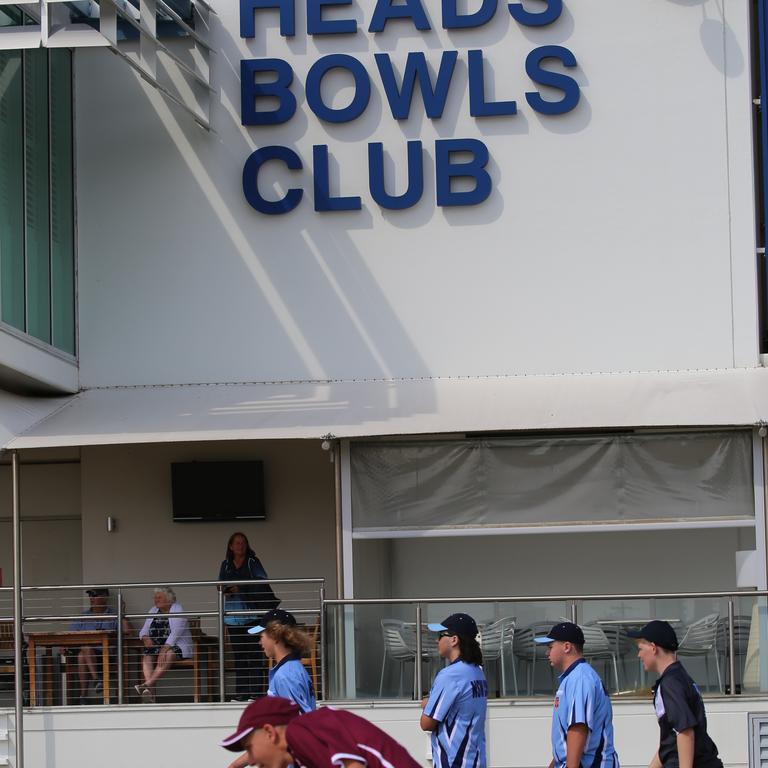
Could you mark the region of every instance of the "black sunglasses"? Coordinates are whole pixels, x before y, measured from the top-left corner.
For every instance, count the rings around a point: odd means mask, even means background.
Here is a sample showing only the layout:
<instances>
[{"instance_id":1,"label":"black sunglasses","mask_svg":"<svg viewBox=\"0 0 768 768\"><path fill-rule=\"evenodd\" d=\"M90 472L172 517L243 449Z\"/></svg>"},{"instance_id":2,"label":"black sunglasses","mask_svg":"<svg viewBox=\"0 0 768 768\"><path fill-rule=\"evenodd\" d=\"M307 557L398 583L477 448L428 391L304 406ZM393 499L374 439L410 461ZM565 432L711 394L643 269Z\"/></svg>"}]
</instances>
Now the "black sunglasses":
<instances>
[{"instance_id":1,"label":"black sunglasses","mask_svg":"<svg viewBox=\"0 0 768 768\"><path fill-rule=\"evenodd\" d=\"M438 639L442 639L440 638L455 636L455 633L453 633L449 631L442 631L438 633Z\"/></svg>"}]
</instances>

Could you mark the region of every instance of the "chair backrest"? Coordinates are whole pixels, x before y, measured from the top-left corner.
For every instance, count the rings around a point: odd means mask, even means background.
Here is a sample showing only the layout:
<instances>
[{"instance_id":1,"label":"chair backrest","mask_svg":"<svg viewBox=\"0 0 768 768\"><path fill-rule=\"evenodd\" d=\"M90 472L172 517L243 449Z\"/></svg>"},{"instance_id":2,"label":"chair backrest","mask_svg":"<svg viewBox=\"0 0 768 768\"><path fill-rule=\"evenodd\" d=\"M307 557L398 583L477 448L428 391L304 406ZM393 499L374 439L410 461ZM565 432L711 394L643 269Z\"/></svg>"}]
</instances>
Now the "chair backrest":
<instances>
[{"instance_id":1,"label":"chair backrest","mask_svg":"<svg viewBox=\"0 0 768 768\"><path fill-rule=\"evenodd\" d=\"M482 651L483 659L491 661L500 658L505 645L511 645L515 630L515 617L504 617L484 627L480 633L480 646Z\"/></svg>"},{"instance_id":2,"label":"chair backrest","mask_svg":"<svg viewBox=\"0 0 768 768\"><path fill-rule=\"evenodd\" d=\"M600 626L593 624L580 625L584 636L584 655L585 657L600 653L605 653L612 650L610 643L604 631Z\"/></svg>"},{"instance_id":3,"label":"chair backrest","mask_svg":"<svg viewBox=\"0 0 768 768\"><path fill-rule=\"evenodd\" d=\"M0 671L7 672L13 670L14 648L14 628L12 622L2 622L0 625Z\"/></svg>"},{"instance_id":4,"label":"chair backrest","mask_svg":"<svg viewBox=\"0 0 768 768\"><path fill-rule=\"evenodd\" d=\"M751 626L751 617L744 615L736 615L734 618L734 651L737 656L746 656ZM718 652L727 655L729 651L729 639L728 618L722 618L718 621L717 628L717 636L716 640Z\"/></svg>"},{"instance_id":5,"label":"chair backrest","mask_svg":"<svg viewBox=\"0 0 768 768\"><path fill-rule=\"evenodd\" d=\"M693 654L711 649L715 646L719 614L713 613L691 623L684 632L682 640L679 642L678 653L687 654Z\"/></svg>"},{"instance_id":6,"label":"chair backrest","mask_svg":"<svg viewBox=\"0 0 768 768\"><path fill-rule=\"evenodd\" d=\"M188 626L193 640L195 641L199 640L202 636L201 621L200 617L188 617Z\"/></svg>"},{"instance_id":7,"label":"chair backrest","mask_svg":"<svg viewBox=\"0 0 768 768\"><path fill-rule=\"evenodd\" d=\"M534 658L546 658L546 645L534 643L534 638L540 636L545 636L557 621L547 621L535 622L525 627L517 629L514 638L514 654L520 658L530 660Z\"/></svg>"},{"instance_id":8,"label":"chair backrest","mask_svg":"<svg viewBox=\"0 0 768 768\"><path fill-rule=\"evenodd\" d=\"M409 646L405 638L406 626L404 621L393 619L382 619L381 624L385 653L390 657L394 659L401 660L411 658L415 658L415 653ZM415 627L411 630L414 634L414 645L415 643Z\"/></svg>"},{"instance_id":9,"label":"chair backrest","mask_svg":"<svg viewBox=\"0 0 768 768\"><path fill-rule=\"evenodd\" d=\"M14 647L14 627L12 622L0 622L0 649L4 651L10 650L13 651Z\"/></svg>"}]
</instances>

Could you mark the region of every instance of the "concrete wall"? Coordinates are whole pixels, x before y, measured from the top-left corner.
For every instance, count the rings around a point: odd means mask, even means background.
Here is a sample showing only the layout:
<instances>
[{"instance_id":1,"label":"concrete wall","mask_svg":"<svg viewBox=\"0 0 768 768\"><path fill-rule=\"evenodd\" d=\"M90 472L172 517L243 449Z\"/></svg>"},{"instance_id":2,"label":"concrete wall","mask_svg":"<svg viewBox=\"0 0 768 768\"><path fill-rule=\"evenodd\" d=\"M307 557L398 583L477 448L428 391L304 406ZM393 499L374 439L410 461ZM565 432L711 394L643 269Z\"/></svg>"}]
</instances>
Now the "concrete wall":
<instances>
[{"instance_id":1,"label":"concrete wall","mask_svg":"<svg viewBox=\"0 0 768 768\"><path fill-rule=\"evenodd\" d=\"M216 580L230 534L238 529L244 531L271 578L325 577L330 595L335 593L335 550L333 484L333 467L317 441L254 442L144 445L83 448L82 453L83 577L87 582ZM267 520L258 522L176 523L172 521L170 463L181 460L259 459L264 462ZM114 516L118 527L112 534L106 531L106 516ZM134 604L128 606L143 611L150 606Z\"/></svg>"},{"instance_id":2,"label":"concrete wall","mask_svg":"<svg viewBox=\"0 0 768 768\"><path fill-rule=\"evenodd\" d=\"M756 366L757 320L752 163L749 2L647 0L633 5L568 0L560 20L542 28L520 26L501 4L492 21L479 29L442 30L437 7L429 9L433 30L420 34L406 22L391 22L381 35L365 33L374 3L366 0L344 9L362 25L358 34L308 38L302 11L295 38L280 37L275 11L259 12L255 39L240 38L237 4L215 2L212 133L206 133L137 78L123 62L102 49L76 52L76 86L80 355L81 385L630 371ZM418 95L409 120L392 119L378 79L373 52L390 52L400 70L409 51L423 51L435 70L442 50L459 50L459 62L443 118L426 119ZM320 55L345 51L362 60L374 82L370 105L362 117L346 125L322 124L308 108L302 88L308 70ZM478 207L440 210L434 203L434 140L451 137L481 138L489 147L494 193ZM239 63L244 58L284 57L295 70L299 113L286 125L245 129L240 123ZM551 117L533 112L523 95L537 87L525 74L525 57L535 46L565 45L577 58L582 101L566 115ZM422 139L426 151L426 191L420 203L405 211L383 211L368 197L367 142L382 141L391 159L386 167L402 190L406 139ZM241 187L243 163L256 146L291 145L307 166L297 174L265 169L261 181L265 195L298 184L309 189L300 208L285 216L263 216L246 204ZM329 144L333 194L362 194L364 210L320 215L312 210L311 156L314 144ZM470 118L465 61L468 49L484 50L489 98L518 100L518 115L499 118ZM344 105L351 95L346 78L331 74L323 85L327 101Z\"/></svg>"},{"instance_id":3,"label":"concrete wall","mask_svg":"<svg viewBox=\"0 0 768 768\"><path fill-rule=\"evenodd\" d=\"M23 561L22 582L27 585L80 583L82 578L82 554L80 477L79 452L45 452L31 451L25 457L20 472L21 483L22 549ZM12 541L12 494L10 465L0 465L0 566L3 586L9 586L13 584ZM44 462L31 464L27 461Z\"/></svg>"},{"instance_id":4,"label":"concrete wall","mask_svg":"<svg viewBox=\"0 0 768 768\"><path fill-rule=\"evenodd\" d=\"M88 707L38 711L25 715L25 765L37 768L99 768L106 763L112 768L129 768L154 762L182 768L208 768L227 765L232 756L217 746L217 741L231 733L243 708L237 705L148 707L139 705L125 709ZM549 737L551 704L547 702L502 702L489 705L488 734L489 768L539 768L548 763L551 757ZM742 768L748 761L747 712L768 712L768 702L763 699L738 698L732 701L721 699L707 701L709 731L719 748L726 768ZM650 702L614 702L615 737L621 764L627 768L645 768L658 745L658 729ZM419 763L429 768L427 736L418 729L419 707L415 704L369 706L364 704L348 708L380 726L406 746ZM12 722L11 712L0 712L0 727L4 715Z\"/></svg>"}]
</instances>

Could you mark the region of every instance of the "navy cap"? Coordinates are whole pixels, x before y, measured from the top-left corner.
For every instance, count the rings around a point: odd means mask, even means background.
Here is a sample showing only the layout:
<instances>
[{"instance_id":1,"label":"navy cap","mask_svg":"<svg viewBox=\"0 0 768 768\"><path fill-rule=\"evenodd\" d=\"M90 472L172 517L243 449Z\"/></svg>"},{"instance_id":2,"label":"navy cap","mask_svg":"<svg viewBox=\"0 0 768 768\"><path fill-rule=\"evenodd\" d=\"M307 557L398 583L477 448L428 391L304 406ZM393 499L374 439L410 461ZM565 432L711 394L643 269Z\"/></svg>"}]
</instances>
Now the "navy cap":
<instances>
[{"instance_id":1,"label":"navy cap","mask_svg":"<svg viewBox=\"0 0 768 768\"><path fill-rule=\"evenodd\" d=\"M457 635L473 638L477 637L478 631L477 624L473 618L467 614L463 613L456 613L449 616L439 624L428 624L429 631L438 632L447 631Z\"/></svg>"},{"instance_id":2,"label":"navy cap","mask_svg":"<svg viewBox=\"0 0 768 768\"><path fill-rule=\"evenodd\" d=\"M585 642L583 632L579 626L570 622L563 622L553 626L547 636L539 637L535 637L535 642L541 644L548 644L555 641L568 642L583 646Z\"/></svg>"},{"instance_id":3,"label":"navy cap","mask_svg":"<svg viewBox=\"0 0 768 768\"><path fill-rule=\"evenodd\" d=\"M668 622L660 620L652 620L639 630L627 632L627 636L631 638L642 639L652 642L656 645L671 651L676 651L678 648L678 642L676 634L673 628Z\"/></svg>"},{"instance_id":4,"label":"navy cap","mask_svg":"<svg viewBox=\"0 0 768 768\"><path fill-rule=\"evenodd\" d=\"M106 588L94 588L86 590L86 594L90 597L103 596L109 596L109 590Z\"/></svg>"},{"instance_id":5,"label":"navy cap","mask_svg":"<svg viewBox=\"0 0 768 768\"><path fill-rule=\"evenodd\" d=\"M259 634L264 630L268 623L273 622L288 626L296 626L297 622L294 616L290 613L284 610L275 608L269 611L260 617L258 625L248 629L248 634Z\"/></svg>"}]
</instances>

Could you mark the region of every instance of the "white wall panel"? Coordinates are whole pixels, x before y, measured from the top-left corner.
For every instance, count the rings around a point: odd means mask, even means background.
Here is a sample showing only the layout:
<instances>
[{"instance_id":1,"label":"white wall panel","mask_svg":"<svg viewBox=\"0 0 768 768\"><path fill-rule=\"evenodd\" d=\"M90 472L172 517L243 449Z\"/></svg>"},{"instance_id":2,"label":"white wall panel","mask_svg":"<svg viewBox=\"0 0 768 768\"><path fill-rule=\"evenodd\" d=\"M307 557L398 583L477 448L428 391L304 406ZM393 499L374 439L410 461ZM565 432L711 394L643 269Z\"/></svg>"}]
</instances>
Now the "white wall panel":
<instances>
[{"instance_id":1,"label":"white wall panel","mask_svg":"<svg viewBox=\"0 0 768 768\"><path fill-rule=\"evenodd\" d=\"M212 707L183 705L154 707L140 705L126 708L81 707L25 713L25 764L45 768L101 768L107 755L110 767L125 768L152 761L187 768L227 764L227 753L216 743L233 731L243 706L225 704ZM551 757L550 740L551 702L501 703L489 705L488 730L488 765L492 768L535 768L547 764ZM746 766L748 759L747 713L766 711L766 703L763 699L707 700L708 730L718 746L724 765L735 768ZM645 767L658 746L658 729L650 702L618 702L614 703L615 740L621 764L628 768ZM414 704L361 705L349 707L357 714L370 720L405 745L419 763L429 767L427 737L418 727L419 706ZM12 713L8 712L9 723L12 728Z\"/></svg>"},{"instance_id":2,"label":"white wall panel","mask_svg":"<svg viewBox=\"0 0 768 768\"><path fill-rule=\"evenodd\" d=\"M102 51L79 51L76 58L81 382L84 386L141 383L553 373L733 367L755 364L756 342L748 25L746 0L713 0L691 3L656 0L630 4L566 0L563 16L548 28L521 28L502 5L486 27L448 32L440 28L439 4L428 4L433 31L417 34L404 22L393 22L382 35L306 37L304 3L297 3L297 37L279 37L276 12L259 12L255 39L240 39L236 3L216 3L214 83L221 97L212 110L213 133L207 134L136 79L120 61ZM458 49L459 59L445 115L434 122L423 115L417 95L409 121L391 119L372 54L390 51L400 64L408 51L424 50L435 67L442 49ZM372 76L372 99L363 117L344 125L321 124L305 103L303 84L310 65L326 52L348 52L364 62ZM482 138L490 152L494 190L485 204L465 208L436 208L434 201L434 139L451 137ZM243 129L239 114L239 60L267 56L291 60L300 110L285 126ZM263 216L249 207L241 191L242 165L253 148L270 144L290 145L303 157L306 171L274 176L282 185L300 183L310 188L298 210L283 216ZM564 45L576 55L582 98L574 112L558 117L539 116L525 103L524 92L533 88L523 68L527 52L544 43ZM367 142L382 140L402 178L406 139L425 142L425 195L411 210L382 212L367 193ZM518 100L517 116L474 119L468 112L466 49L481 48L492 71L496 98ZM319 214L311 210L311 145L329 144L334 190L363 196L363 211ZM348 10L367 25L373 2L364 0Z\"/></svg>"}]
</instances>

